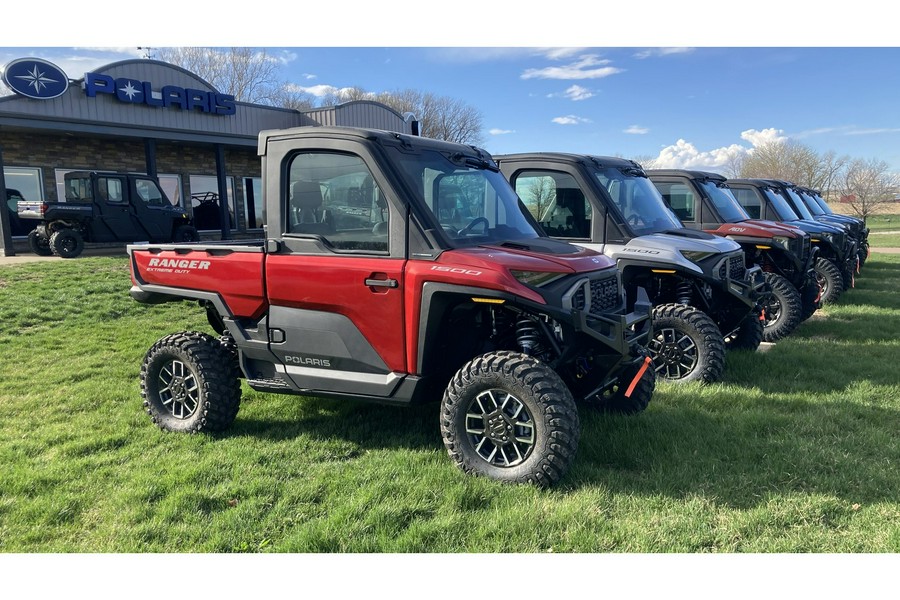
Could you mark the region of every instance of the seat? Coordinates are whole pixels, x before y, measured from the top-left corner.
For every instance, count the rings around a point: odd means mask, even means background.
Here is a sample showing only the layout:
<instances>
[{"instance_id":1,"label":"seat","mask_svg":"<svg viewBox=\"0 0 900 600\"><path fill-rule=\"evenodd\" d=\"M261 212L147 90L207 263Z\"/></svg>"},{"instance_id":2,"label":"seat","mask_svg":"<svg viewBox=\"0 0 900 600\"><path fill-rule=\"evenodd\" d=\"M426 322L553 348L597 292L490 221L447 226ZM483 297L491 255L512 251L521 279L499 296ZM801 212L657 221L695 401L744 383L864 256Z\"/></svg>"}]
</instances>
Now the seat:
<instances>
[{"instance_id":1,"label":"seat","mask_svg":"<svg viewBox=\"0 0 900 600\"><path fill-rule=\"evenodd\" d=\"M292 184L291 191L291 205L296 215L296 223L316 223L320 222L320 210L323 202L320 184L316 182L298 180Z\"/></svg>"},{"instance_id":2,"label":"seat","mask_svg":"<svg viewBox=\"0 0 900 600\"><path fill-rule=\"evenodd\" d=\"M333 232L333 228L328 210L322 210L323 199L321 189L318 182L299 180L291 185L291 200L292 220L291 233L301 233L324 234Z\"/></svg>"}]
</instances>

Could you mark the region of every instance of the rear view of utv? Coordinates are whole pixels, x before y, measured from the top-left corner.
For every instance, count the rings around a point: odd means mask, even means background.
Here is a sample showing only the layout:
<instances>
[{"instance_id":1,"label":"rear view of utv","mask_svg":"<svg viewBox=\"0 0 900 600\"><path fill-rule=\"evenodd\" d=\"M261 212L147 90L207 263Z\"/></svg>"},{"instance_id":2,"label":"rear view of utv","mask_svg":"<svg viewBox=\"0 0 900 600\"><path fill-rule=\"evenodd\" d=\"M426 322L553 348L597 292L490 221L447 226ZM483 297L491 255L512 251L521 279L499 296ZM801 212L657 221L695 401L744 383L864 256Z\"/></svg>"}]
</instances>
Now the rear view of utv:
<instances>
[{"instance_id":1,"label":"rear view of utv","mask_svg":"<svg viewBox=\"0 0 900 600\"><path fill-rule=\"evenodd\" d=\"M841 271L846 269L845 263L846 255L851 251L846 234L842 229L827 224L805 219L796 213L787 199L785 190L780 181L765 179L728 179L727 183L738 202L752 218L783 222L797 227L810 234L812 246L817 249L817 256L813 265L821 292L820 301L822 305L837 301L844 289L844 278Z\"/></svg>"},{"instance_id":2,"label":"rear view of utv","mask_svg":"<svg viewBox=\"0 0 900 600\"><path fill-rule=\"evenodd\" d=\"M737 241L744 251L748 266L755 265L760 267L770 288L762 303L764 324L763 341L774 342L788 335L818 308L820 291L813 266L817 249L812 248L809 235L796 227L771 221L751 219L732 194L726 183L726 178L715 173L690 170L647 170L648 175L672 210L686 227L705 231Z\"/></svg>"},{"instance_id":3,"label":"rear view of utv","mask_svg":"<svg viewBox=\"0 0 900 600\"><path fill-rule=\"evenodd\" d=\"M757 303L765 284L759 267L746 268L743 252L736 242L684 227L665 205L660 195L637 162L617 158L559 153L532 153L495 156L504 175L510 180L526 207L549 235L599 251L615 259L630 300L642 286L653 304L653 334L648 345L658 377L668 380L714 382L724 373L726 348L756 350L762 339L763 328Z\"/></svg>"}]
</instances>

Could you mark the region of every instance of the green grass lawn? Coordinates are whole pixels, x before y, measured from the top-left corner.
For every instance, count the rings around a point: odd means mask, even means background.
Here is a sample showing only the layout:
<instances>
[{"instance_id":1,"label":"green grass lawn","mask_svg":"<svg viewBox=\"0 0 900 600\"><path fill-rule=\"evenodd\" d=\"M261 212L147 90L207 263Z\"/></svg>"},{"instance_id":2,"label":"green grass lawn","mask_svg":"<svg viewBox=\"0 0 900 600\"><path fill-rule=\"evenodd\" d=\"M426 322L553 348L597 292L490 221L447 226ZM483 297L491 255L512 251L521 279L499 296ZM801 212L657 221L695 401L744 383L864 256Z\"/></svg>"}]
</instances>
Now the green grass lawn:
<instances>
[{"instance_id":1,"label":"green grass lawn","mask_svg":"<svg viewBox=\"0 0 900 600\"><path fill-rule=\"evenodd\" d=\"M868 238L870 248L900 248L900 233L888 233L875 231L871 231ZM898 223L898 232L900 232L900 223Z\"/></svg>"},{"instance_id":2,"label":"green grass lawn","mask_svg":"<svg viewBox=\"0 0 900 600\"><path fill-rule=\"evenodd\" d=\"M240 414L229 431L216 436L167 434L155 428L141 407L138 375L143 354L161 336L180 329L209 330L203 311L191 302L146 307L129 298L130 279L124 258L87 258L0 268L0 553L96 552L425 552L625 553L728 552L894 553L900 551L900 386L896 363L900 350L900 256L872 254L854 288L765 353L730 353L724 382L709 386L660 384L648 411L635 417L601 416L582 407L582 440L574 465L559 486L547 491L467 477L451 463L440 440L436 404L409 409L258 393L245 388Z\"/></svg>"}]
</instances>

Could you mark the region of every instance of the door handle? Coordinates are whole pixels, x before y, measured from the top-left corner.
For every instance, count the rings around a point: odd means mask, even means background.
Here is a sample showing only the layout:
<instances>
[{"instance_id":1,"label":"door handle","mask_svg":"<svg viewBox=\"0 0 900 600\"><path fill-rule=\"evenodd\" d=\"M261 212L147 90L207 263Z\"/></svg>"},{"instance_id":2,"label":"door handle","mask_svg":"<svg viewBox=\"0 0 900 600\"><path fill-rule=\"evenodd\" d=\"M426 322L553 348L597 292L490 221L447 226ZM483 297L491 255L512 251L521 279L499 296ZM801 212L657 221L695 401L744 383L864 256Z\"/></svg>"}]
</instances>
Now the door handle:
<instances>
[{"instance_id":1,"label":"door handle","mask_svg":"<svg viewBox=\"0 0 900 600\"><path fill-rule=\"evenodd\" d=\"M376 287L397 288L399 285L398 281L394 279L377 279L367 278L364 282L366 286L372 287Z\"/></svg>"}]
</instances>

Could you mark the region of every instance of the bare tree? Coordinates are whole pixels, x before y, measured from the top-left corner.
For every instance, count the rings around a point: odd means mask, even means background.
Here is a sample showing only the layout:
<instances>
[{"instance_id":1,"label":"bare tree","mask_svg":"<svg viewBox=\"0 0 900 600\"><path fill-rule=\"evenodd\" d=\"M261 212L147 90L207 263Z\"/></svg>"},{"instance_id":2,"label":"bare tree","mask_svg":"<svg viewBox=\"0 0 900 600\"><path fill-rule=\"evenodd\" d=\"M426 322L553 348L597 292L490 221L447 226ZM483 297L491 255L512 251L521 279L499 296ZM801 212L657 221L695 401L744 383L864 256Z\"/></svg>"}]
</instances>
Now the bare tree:
<instances>
[{"instance_id":1,"label":"bare tree","mask_svg":"<svg viewBox=\"0 0 900 600\"><path fill-rule=\"evenodd\" d=\"M762 144L741 160L739 171L741 177L781 179L819 190L826 194L834 187L849 159L845 156L838 156L833 150L821 155L808 146L789 139Z\"/></svg>"},{"instance_id":2,"label":"bare tree","mask_svg":"<svg viewBox=\"0 0 900 600\"><path fill-rule=\"evenodd\" d=\"M849 203L852 210L864 221L882 205L892 201L897 192L900 181L898 174L889 172L889 165L884 161L877 159L854 159L849 164L844 174L842 189L844 196L850 199Z\"/></svg>"},{"instance_id":3,"label":"bare tree","mask_svg":"<svg viewBox=\"0 0 900 600\"><path fill-rule=\"evenodd\" d=\"M833 151L829 151L820 156L820 171L818 181L811 183L810 187L821 192L824 198L828 198L839 184L846 168L850 161L849 156L839 156Z\"/></svg>"},{"instance_id":4,"label":"bare tree","mask_svg":"<svg viewBox=\"0 0 900 600\"><path fill-rule=\"evenodd\" d=\"M722 167L723 175L728 178L736 178L740 176L743 170L745 162L747 158L747 154L742 152L730 152L727 156L726 160Z\"/></svg>"},{"instance_id":5,"label":"bare tree","mask_svg":"<svg viewBox=\"0 0 900 600\"><path fill-rule=\"evenodd\" d=\"M411 89L406 89L401 91L380 93L371 98L393 108L401 114L412 112L420 123L420 132L422 136L465 144L482 144L482 136L483 118L479 110L461 100Z\"/></svg>"},{"instance_id":6,"label":"bare tree","mask_svg":"<svg viewBox=\"0 0 900 600\"><path fill-rule=\"evenodd\" d=\"M644 169L653 169L657 168L656 162L656 158L650 155L639 155L635 156L629 157L629 159L639 164Z\"/></svg>"},{"instance_id":7,"label":"bare tree","mask_svg":"<svg viewBox=\"0 0 900 600\"><path fill-rule=\"evenodd\" d=\"M546 213L553 204L556 196L555 184L551 177L531 177L521 199L536 220L541 221L546 219Z\"/></svg>"},{"instance_id":8,"label":"bare tree","mask_svg":"<svg viewBox=\"0 0 900 600\"><path fill-rule=\"evenodd\" d=\"M276 59L267 54L266 50L241 47L223 49L199 47L169 47L154 49L155 57L159 60L177 65L199 76L219 90L233 95L237 101L273 105L290 97L290 92L285 89L286 84L278 78L280 65Z\"/></svg>"}]
</instances>

